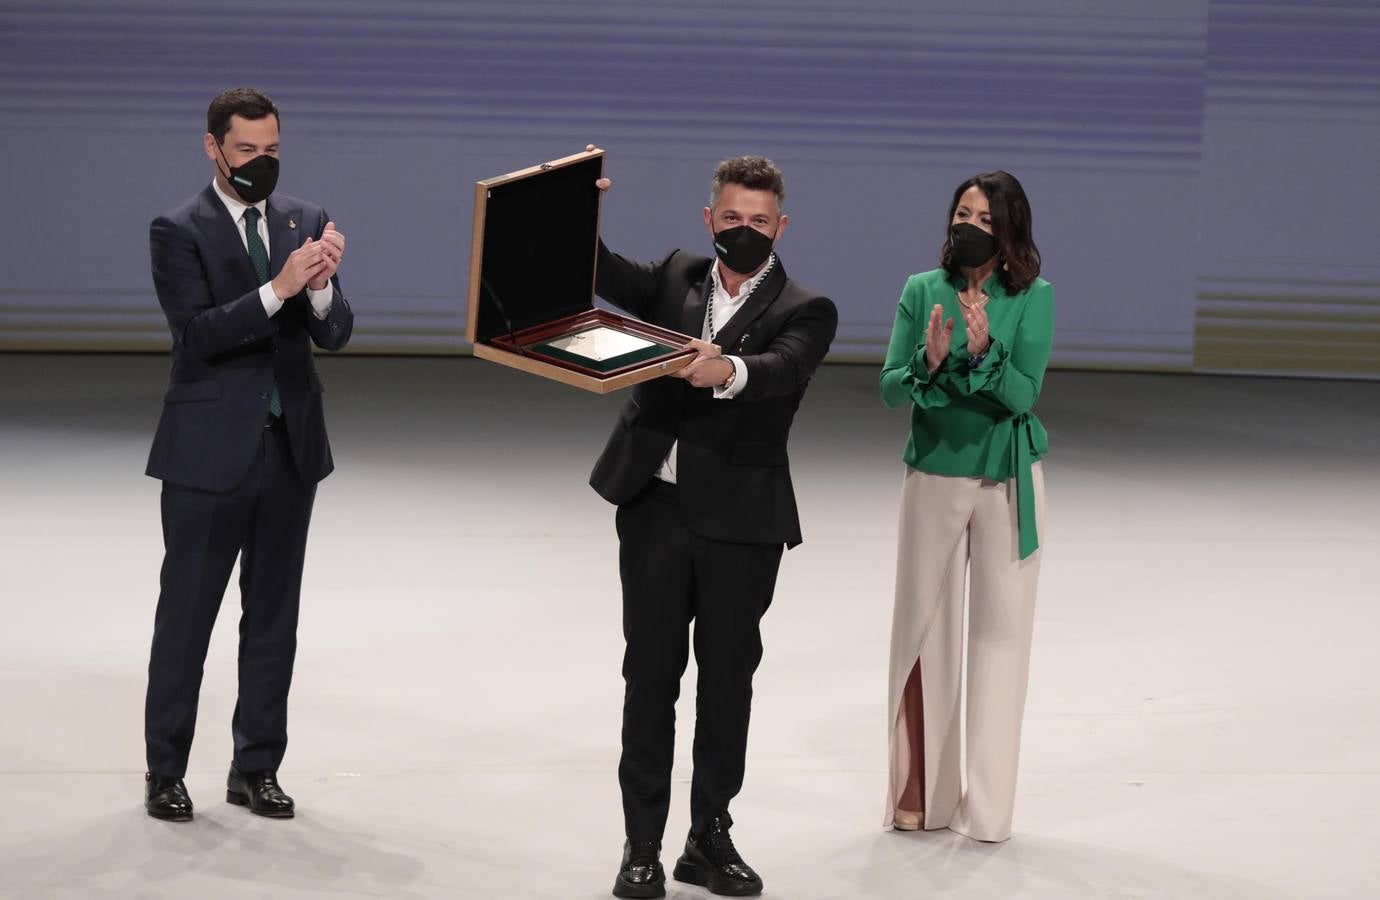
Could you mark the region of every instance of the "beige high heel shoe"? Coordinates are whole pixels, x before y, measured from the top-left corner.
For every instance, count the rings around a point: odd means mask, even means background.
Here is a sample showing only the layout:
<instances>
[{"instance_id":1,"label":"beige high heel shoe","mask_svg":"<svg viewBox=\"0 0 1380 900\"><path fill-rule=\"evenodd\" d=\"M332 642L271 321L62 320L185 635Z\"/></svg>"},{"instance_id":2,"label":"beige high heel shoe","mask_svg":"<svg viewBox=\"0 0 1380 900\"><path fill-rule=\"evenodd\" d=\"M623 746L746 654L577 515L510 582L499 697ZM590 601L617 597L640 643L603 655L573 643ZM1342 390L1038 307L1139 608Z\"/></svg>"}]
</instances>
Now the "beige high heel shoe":
<instances>
[{"instance_id":1,"label":"beige high heel shoe","mask_svg":"<svg viewBox=\"0 0 1380 900\"><path fill-rule=\"evenodd\" d=\"M901 809L897 808L894 812L893 821L893 826L896 830L903 831L916 831L920 829L922 821L922 817L921 813Z\"/></svg>"}]
</instances>

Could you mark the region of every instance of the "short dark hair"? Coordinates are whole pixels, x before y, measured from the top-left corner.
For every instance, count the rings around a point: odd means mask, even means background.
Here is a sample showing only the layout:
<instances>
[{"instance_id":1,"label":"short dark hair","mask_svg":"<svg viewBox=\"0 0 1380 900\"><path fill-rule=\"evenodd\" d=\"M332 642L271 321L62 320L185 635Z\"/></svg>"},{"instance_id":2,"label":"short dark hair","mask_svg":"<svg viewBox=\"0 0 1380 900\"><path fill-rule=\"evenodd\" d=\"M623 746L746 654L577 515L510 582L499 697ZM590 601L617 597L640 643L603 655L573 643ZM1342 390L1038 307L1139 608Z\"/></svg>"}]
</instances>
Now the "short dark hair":
<instances>
[{"instance_id":1,"label":"short dark hair","mask_svg":"<svg viewBox=\"0 0 1380 900\"><path fill-rule=\"evenodd\" d=\"M207 110L207 131L212 134L218 143L222 143L230 128L231 117L237 115L250 120L262 119L270 114L279 119L278 109L264 93L252 88L234 88L221 93L212 100Z\"/></svg>"},{"instance_id":2,"label":"short dark hair","mask_svg":"<svg viewBox=\"0 0 1380 900\"><path fill-rule=\"evenodd\" d=\"M1033 240L1031 209L1026 195L1018 180L1008 172L999 170L979 174L965 181L955 190L945 223L945 239L940 256L941 266L951 275L958 275L961 269L954 260L949 227L963 194L971 187L977 186L987 198L991 213L993 234L997 242L999 263L997 273L1005 290L1010 294L1017 294L1027 289L1040 274L1041 256Z\"/></svg>"},{"instance_id":3,"label":"short dark hair","mask_svg":"<svg viewBox=\"0 0 1380 900\"><path fill-rule=\"evenodd\" d=\"M749 189L770 191L776 195L779 209L784 204L785 194L784 176L771 160L765 157L748 155L726 159L719 163L711 181L710 207L716 206L723 186L727 184L736 184Z\"/></svg>"}]
</instances>

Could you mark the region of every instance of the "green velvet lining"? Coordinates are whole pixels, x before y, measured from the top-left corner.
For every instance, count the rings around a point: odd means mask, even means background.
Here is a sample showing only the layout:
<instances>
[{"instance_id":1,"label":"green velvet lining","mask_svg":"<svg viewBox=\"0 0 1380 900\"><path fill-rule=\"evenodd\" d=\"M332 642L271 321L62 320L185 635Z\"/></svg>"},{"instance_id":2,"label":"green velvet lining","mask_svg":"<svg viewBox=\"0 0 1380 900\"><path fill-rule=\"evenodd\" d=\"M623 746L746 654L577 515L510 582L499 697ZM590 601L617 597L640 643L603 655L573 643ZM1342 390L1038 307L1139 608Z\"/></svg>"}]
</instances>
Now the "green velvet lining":
<instances>
[{"instance_id":1,"label":"green velvet lining","mask_svg":"<svg viewBox=\"0 0 1380 900\"><path fill-rule=\"evenodd\" d=\"M600 361L569 352L553 346L549 343L540 343L524 348L560 360L599 372L605 373L683 349L675 345L655 343L651 346Z\"/></svg>"}]
</instances>

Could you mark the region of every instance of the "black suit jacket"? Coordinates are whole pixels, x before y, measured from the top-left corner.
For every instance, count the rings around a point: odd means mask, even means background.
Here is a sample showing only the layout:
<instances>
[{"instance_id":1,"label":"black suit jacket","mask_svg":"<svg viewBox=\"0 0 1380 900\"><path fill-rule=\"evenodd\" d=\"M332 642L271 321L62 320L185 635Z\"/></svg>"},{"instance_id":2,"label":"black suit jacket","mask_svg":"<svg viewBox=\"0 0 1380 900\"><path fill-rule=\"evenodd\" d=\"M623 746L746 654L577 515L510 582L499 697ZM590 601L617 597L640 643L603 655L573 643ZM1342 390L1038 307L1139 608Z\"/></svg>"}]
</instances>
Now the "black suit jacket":
<instances>
[{"instance_id":1,"label":"black suit jacket","mask_svg":"<svg viewBox=\"0 0 1380 900\"><path fill-rule=\"evenodd\" d=\"M316 319L304 289L270 319L259 298L259 283L237 226L210 184L199 195L151 222L150 241L153 281L173 338L170 382L146 470L149 476L204 490L227 491L245 476L260 443L273 385L277 386L297 471L304 481L315 484L334 469L322 412L322 384L313 364L312 344L327 350L342 349L352 333L353 315L336 279L332 278L333 302L326 320ZM319 239L329 218L317 205L276 193L266 205L271 275L277 275L288 256L310 236Z\"/></svg>"},{"instance_id":2,"label":"black suit jacket","mask_svg":"<svg viewBox=\"0 0 1380 900\"><path fill-rule=\"evenodd\" d=\"M748 374L747 387L730 400L715 400L712 389L697 389L679 378L663 377L637 385L593 471L590 484L608 501L619 505L630 501L648 484L678 439L677 492L686 527L706 538L735 542L799 544L802 539L786 444L794 416L813 373L826 354L837 328L837 311L832 301L788 279L779 258L764 281L714 338L725 354L742 357ZM711 284L712 259L675 250L660 262L645 266L612 253L600 243L595 291L606 300L649 322L695 336L701 335Z\"/></svg>"}]
</instances>

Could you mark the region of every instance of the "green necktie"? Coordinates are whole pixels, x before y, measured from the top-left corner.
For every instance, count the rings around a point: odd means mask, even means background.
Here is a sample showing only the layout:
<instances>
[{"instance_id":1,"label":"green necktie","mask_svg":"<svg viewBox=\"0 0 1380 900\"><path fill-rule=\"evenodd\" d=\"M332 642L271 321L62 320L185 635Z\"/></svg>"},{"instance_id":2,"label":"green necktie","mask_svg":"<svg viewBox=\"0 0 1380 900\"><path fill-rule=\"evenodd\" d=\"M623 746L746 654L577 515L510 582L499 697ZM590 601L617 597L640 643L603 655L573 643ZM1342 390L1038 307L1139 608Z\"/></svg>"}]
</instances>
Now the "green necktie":
<instances>
[{"instance_id":1,"label":"green necktie","mask_svg":"<svg viewBox=\"0 0 1380 900\"><path fill-rule=\"evenodd\" d=\"M248 253L260 285L269 282L269 255L257 229L261 215L257 208L251 206L244 211L245 233ZM269 412L276 417L282 416L282 409L279 393L275 383L271 394Z\"/></svg>"}]
</instances>

